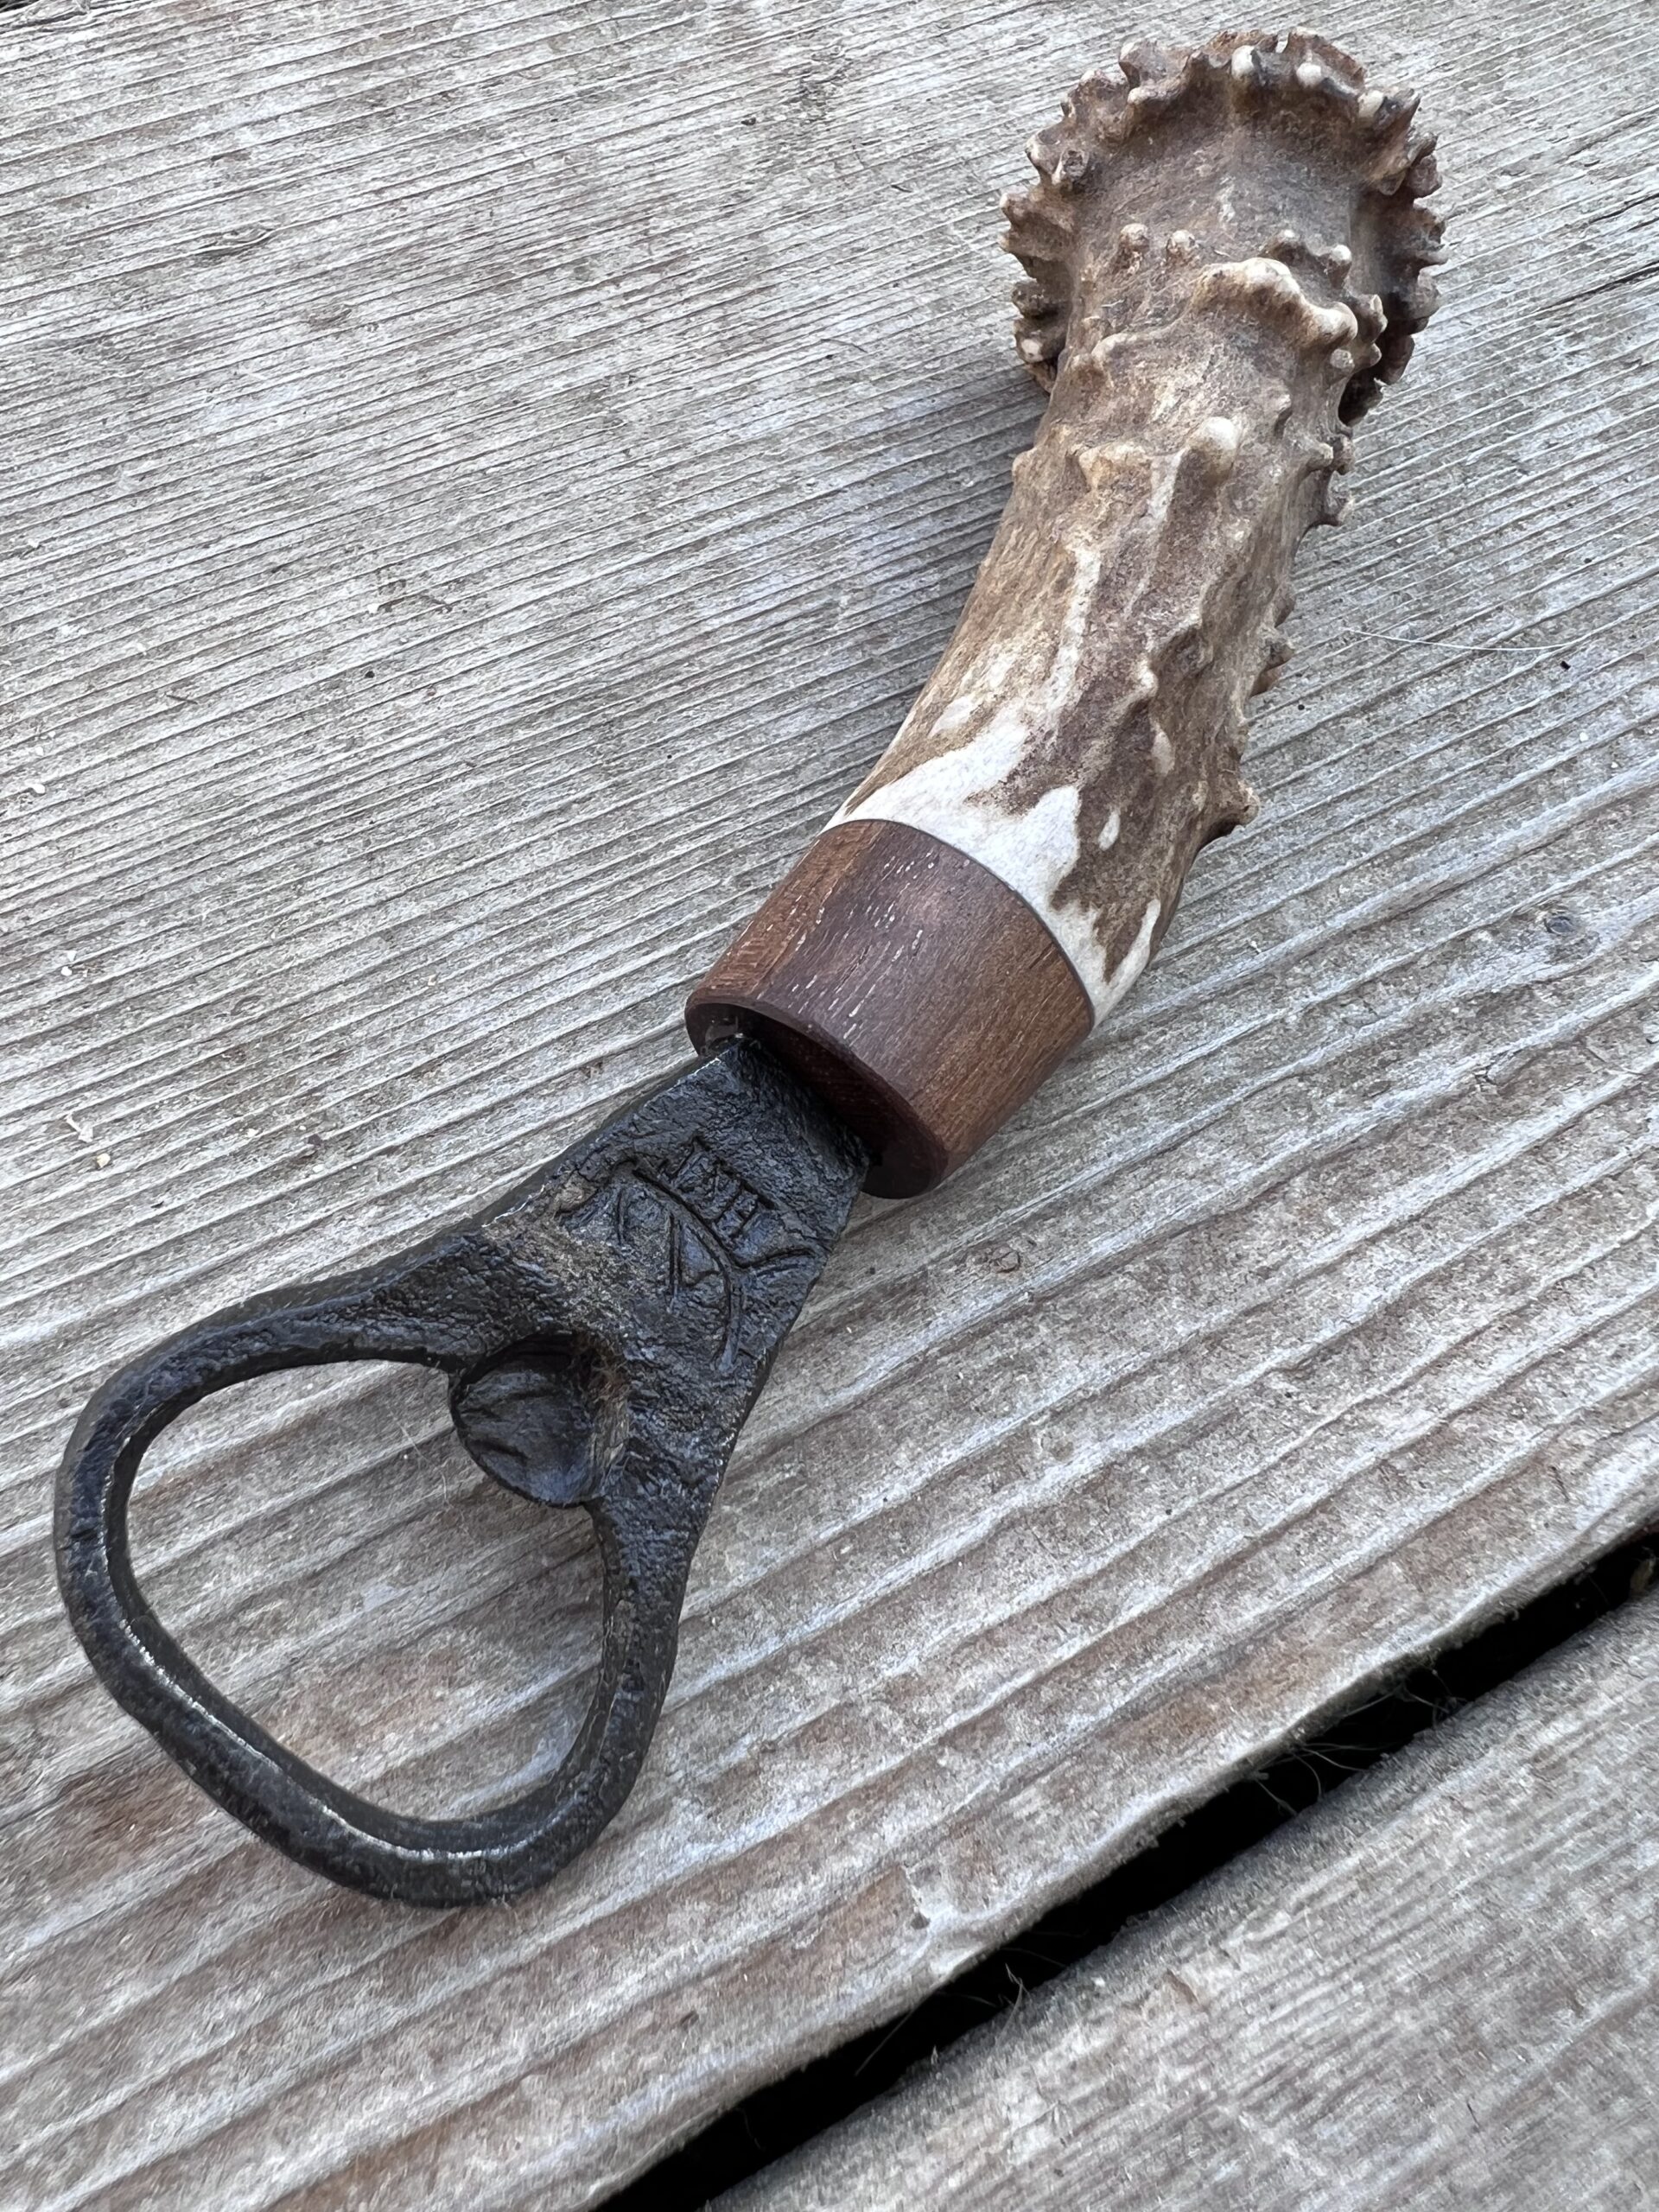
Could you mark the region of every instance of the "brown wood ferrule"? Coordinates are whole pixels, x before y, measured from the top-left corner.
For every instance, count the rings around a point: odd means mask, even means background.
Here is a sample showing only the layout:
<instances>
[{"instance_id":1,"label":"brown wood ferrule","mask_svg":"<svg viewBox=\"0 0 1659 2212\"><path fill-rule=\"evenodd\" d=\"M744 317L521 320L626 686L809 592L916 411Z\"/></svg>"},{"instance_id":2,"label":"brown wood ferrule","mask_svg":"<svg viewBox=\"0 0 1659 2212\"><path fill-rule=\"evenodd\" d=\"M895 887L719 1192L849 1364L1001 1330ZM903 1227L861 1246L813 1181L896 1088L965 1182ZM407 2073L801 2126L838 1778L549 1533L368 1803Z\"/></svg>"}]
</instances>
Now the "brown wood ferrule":
<instances>
[{"instance_id":1,"label":"brown wood ferrule","mask_svg":"<svg viewBox=\"0 0 1659 2212\"><path fill-rule=\"evenodd\" d=\"M872 1150L868 1190L885 1197L912 1196L938 1184L1007 1120L1092 1027L1090 1002L1066 957L1027 903L982 864L925 832L888 821L861 821L836 825L820 836L690 998L686 1019L694 1046L702 1052L741 1033L757 1037L815 1087Z\"/></svg>"}]
</instances>

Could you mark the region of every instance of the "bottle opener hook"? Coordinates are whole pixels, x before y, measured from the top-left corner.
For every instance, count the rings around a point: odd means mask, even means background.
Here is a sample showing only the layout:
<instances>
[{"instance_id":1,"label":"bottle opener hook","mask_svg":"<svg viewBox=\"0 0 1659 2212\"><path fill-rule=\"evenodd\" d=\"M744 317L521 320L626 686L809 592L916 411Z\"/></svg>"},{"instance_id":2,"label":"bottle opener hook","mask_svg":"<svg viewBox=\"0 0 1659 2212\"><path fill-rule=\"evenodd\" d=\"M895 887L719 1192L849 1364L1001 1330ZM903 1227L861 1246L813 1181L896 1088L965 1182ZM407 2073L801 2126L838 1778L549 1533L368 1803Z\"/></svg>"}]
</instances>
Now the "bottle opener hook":
<instances>
[{"instance_id":1,"label":"bottle opener hook","mask_svg":"<svg viewBox=\"0 0 1659 2212\"><path fill-rule=\"evenodd\" d=\"M735 1437L842 1224L868 1165L863 1148L763 1046L740 1040L632 1108L481 1215L380 1266L251 1300L177 1335L115 1376L89 1405L71 1442L58 1509L60 1584L73 1623L106 1688L227 1811L308 1867L378 1896L437 1907L509 1898L538 1884L592 1842L628 1794L649 1745L671 1672L687 1573ZM183 1409L212 1393L279 1369L353 1360L415 1362L448 1373L454 1429L486 1472L525 1497L589 1515L602 1564L603 1616L598 1679L577 1739L555 1773L509 1803L461 1819L419 1818L380 1807L330 1781L270 1737L208 1681L149 1609L129 1559L128 1503L144 1452Z\"/></svg>"}]
</instances>

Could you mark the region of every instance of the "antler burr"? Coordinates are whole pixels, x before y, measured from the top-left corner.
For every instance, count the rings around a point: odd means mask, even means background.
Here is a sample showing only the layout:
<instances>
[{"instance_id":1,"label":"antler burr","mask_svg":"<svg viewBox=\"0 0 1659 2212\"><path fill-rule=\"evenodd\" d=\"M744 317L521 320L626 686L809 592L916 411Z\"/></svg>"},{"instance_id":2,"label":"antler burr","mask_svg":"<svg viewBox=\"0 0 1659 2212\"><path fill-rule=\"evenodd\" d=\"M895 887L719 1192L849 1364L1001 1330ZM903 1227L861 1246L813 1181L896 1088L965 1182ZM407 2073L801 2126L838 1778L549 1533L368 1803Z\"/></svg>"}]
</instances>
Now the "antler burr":
<instances>
[{"instance_id":1,"label":"antler burr","mask_svg":"<svg viewBox=\"0 0 1659 2212\"><path fill-rule=\"evenodd\" d=\"M700 1046L742 1030L758 1034L827 1095L873 1150L870 1188L894 1196L927 1188L985 1139L1129 988L1161 940L1198 850L1254 815L1257 801L1241 773L1248 696L1274 683L1287 658L1291 561L1307 528L1343 519L1354 422L1402 370L1436 297L1424 265L1440 258L1440 221L1418 204L1439 181L1409 92L1367 87L1363 69L1336 47L1300 30L1284 38L1230 34L1190 51L1135 43L1120 55L1122 81L1089 75L1027 150L1039 181L1007 200L1007 245L1028 271L1016 292L1019 353L1052 396L952 640L892 746L691 999L687 1018Z\"/></svg>"}]
</instances>

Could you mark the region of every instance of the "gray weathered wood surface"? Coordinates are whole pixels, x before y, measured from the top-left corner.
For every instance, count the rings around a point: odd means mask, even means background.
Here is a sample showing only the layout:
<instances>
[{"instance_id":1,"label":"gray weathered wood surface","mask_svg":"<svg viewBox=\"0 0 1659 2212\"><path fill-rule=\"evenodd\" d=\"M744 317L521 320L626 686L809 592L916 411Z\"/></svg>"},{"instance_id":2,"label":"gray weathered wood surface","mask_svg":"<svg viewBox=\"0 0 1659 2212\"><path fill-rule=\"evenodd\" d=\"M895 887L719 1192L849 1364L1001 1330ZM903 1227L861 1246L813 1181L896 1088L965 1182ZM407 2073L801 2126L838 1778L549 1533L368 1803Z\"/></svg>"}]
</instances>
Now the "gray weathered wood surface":
<instances>
[{"instance_id":1,"label":"gray weathered wood surface","mask_svg":"<svg viewBox=\"0 0 1659 2212\"><path fill-rule=\"evenodd\" d=\"M1559 12L1379 0L1326 24L1384 74L1418 81L1445 137L1456 270L1418 364L1361 436L1358 514L1300 563L1300 659L1257 722L1261 823L1204 859L1170 944L1121 1015L951 1186L921 1205L862 1211L763 1400L699 1557L671 1704L639 1789L601 1849L521 1910L432 1918L335 1894L244 1837L95 1688L58 1611L47 1547L51 1471L81 1395L115 1360L236 1296L386 1252L499 1191L682 1052L682 992L888 737L945 637L1039 403L1012 361L996 204L1026 135L1122 25L1027 0L653 0L316 8L305 0L39 0L0 12L4 1173L0 2197L10 2207L588 2202L754 2084L906 2005L1346 1698L1650 1519L1659 1502L1655 605L1658 60L1611 1ZM553 1758L579 1698L595 1589L577 1535L481 1484L445 1441L436 1393L360 1374L257 1387L181 1427L141 1501L141 1561L159 1607L238 1694L313 1756L411 1806L499 1788Z\"/></svg>"},{"instance_id":2,"label":"gray weathered wood surface","mask_svg":"<svg viewBox=\"0 0 1659 2212\"><path fill-rule=\"evenodd\" d=\"M1018 2206L1025 2212L1591 2212L1659 2202L1659 1603L1649 1599L1600 1626L1126 1935L890 2099L721 2203L722 2212L832 2212Z\"/></svg>"}]
</instances>

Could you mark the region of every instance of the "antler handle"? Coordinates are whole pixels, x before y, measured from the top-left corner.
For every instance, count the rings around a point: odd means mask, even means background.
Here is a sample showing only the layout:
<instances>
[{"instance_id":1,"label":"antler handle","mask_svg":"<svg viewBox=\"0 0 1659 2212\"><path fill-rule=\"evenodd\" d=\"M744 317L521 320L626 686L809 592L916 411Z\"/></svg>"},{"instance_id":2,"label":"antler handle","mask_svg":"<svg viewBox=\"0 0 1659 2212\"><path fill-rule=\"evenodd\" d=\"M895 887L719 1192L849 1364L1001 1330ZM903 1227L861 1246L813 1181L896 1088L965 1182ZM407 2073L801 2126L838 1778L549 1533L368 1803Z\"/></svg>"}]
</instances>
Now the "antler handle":
<instances>
[{"instance_id":1,"label":"antler handle","mask_svg":"<svg viewBox=\"0 0 1659 2212\"><path fill-rule=\"evenodd\" d=\"M1437 183L1430 139L1412 133L1413 94L1366 87L1361 67L1325 41L1298 31L1283 39L1226 35L1189 52L1141 43L1123 50L1122 82L1091 74L1027 149L1039 182L1006 201L1009 245L1029 273L1016 292L1020 356L1053 394L1034 445L1014 463L1012 495L950 646L887 753L693 995L687 1019L699 1048L754 1031L821 1089L872 1148L870 1188L894 1196L927 1188L985 1140L1135 982L1167 928L1191 862L1205 843L1251 817L1257 803L1240 772L1248 696L1274 683L1286 658L1291 560L1306 530L1344 514L1353 422L1402 371L1436 296L1423 266L1439 257L1440 222L1417 204Z\"/></svg>"}]
</instances>

